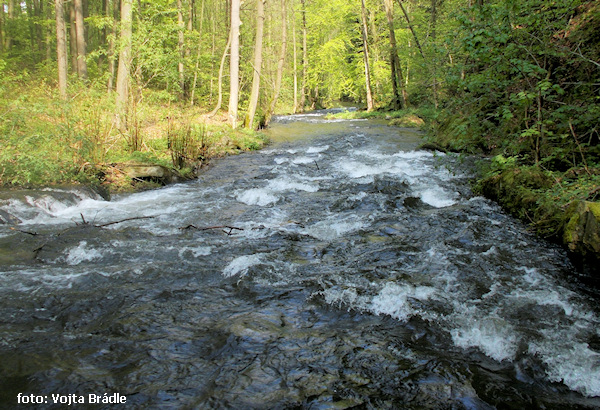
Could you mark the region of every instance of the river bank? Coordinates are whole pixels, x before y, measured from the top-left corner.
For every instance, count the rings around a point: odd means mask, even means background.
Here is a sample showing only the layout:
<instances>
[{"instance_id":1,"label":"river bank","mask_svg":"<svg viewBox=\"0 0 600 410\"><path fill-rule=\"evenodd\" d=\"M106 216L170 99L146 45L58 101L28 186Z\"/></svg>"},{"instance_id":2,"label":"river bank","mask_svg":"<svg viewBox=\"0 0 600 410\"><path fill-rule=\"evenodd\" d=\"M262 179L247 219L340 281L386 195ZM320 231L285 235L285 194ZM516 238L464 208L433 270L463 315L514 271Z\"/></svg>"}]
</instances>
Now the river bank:
<instances>
[{"instance_id":1,"label":"river bank","mask_svg":"<svg viewBox=\"0 0 600 410\"><path fill-rule=\"evenodd\" d=\"M92 185L105 194L137 191L156 187L172 180L194 178L198 169L206 166L211 159L261 148L267 141L263 133L242 129L232 130L227 123L226 114L220 113L210 116L208 107L190 106L157 91L144 89L129 109L127 129L116 129L114 118L114 95L107 92L102 84L74 84L73 98L66 101L59 100L55 88L29 78L27 82L2 82L0 89L0 188L14 189L71 184Z\"/></svg>"}]
</instances>

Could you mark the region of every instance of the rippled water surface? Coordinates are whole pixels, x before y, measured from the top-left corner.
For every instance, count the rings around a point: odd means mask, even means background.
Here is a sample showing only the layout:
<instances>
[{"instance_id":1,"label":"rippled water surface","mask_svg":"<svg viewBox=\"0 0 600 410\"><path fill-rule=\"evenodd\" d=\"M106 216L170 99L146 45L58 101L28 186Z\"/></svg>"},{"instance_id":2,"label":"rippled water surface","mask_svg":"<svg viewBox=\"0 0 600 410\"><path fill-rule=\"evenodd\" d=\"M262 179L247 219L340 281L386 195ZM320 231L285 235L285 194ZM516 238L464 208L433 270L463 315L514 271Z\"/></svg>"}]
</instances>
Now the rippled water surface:
<instances>
[{"instance_id":1,"label":"rippled water surface","mask_svg":"<svg viewBox=\"0 0 600 410\"><path fill-rule=\"evenodd\" d=\"M416 132L388 127L382 122L326 120L320 112L277 119L270 131L274 143L264 150L219 160L196 181L105 201L88 192L56 189L3 195L0 202L0 260L0 405L15 407L18 392L40 395L121 393L131 408L471 408L600 408L600 338L597 295L579 285L564 252L531 236L524 226L502 212L495 204L469 192L469 159L415 150L420 138Z\"/></svg>"}]
</instances>

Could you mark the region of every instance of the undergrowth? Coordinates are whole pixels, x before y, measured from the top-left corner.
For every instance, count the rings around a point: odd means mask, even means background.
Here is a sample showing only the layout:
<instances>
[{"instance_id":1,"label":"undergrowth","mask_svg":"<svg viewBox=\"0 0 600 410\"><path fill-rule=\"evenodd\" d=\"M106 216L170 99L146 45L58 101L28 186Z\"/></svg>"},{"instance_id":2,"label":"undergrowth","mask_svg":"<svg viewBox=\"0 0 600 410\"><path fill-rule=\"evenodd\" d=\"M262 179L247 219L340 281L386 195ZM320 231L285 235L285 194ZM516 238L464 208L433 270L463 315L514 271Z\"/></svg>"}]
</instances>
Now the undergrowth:
<instances>
[{"instance_id":1,"label":"undergrowth","mask_svg":"<svg viewBox=\"0 0 600 410\"><path fill-rule=\"evenodd\" d=\"M69 183L103 183L104 168L120 162L140 162L160 165L177 170L181 174L192 176L195 170L214 157L261 148L266 142L266 136L245 130L233 130L218 118L214 120L209 119L201 108L180 105L157 98L153 90L144 90L130 106L129 129L125 132L119 132L114 125L114 93L108 93L102 83L85 84L71 81L69 101L61 101L53 85L25 73L14 75L5 72L0 85L0 187L30 187ZM129 181L120 181L126 185Z\"/></svg>"}]
</instances>

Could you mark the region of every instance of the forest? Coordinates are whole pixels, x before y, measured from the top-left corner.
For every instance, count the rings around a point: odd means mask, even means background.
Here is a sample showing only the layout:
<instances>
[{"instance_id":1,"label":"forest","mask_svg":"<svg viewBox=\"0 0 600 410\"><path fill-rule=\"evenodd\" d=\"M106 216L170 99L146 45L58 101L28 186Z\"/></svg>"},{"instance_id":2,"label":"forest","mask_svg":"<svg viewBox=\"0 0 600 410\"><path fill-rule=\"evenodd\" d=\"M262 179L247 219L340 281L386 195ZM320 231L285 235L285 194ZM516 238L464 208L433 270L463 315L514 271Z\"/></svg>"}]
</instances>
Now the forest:
<instances>
[{"instance_id":1,"label":"forest","mask_svg":"<svg viewBox=\"0 0 600 410\"><path fill-rule=\"evenodd\" d=\"M18 187L71 182L100 183L118 187L123 178L114 164L130 161L157 163L178 170L183 176L193 174L208 158L262 147L267 141L260 131L276 113L294 113L331 106L341 100L364 108L344 115L387 117L396 125L418 124L438 149L486 156L475 190L495 199L547 237L563 235L570 214L564 211L584 200L599 217L595 203L600 193L600 3L583 0L100 0L11 0L0 3L0 186Z\"/></svg>"}]
</instances>

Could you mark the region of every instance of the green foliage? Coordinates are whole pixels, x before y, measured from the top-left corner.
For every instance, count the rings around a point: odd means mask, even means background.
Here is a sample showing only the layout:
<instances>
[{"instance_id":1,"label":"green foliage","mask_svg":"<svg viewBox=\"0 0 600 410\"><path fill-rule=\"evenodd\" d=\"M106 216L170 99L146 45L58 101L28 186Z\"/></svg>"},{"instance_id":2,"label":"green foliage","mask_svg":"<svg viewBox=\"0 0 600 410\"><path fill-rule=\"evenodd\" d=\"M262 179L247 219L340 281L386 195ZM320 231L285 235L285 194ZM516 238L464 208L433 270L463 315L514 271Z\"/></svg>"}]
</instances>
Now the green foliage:
<instances>
[{"instance_id":1,"label":"green foliage","mask_svg":"<svg viewBox=\"0 0 600 410\"><path fill-rule=\"evenodd\" d=\"M597 12L598 7L581 1L561 0L551 1L528 0L520 3L494 1L488 2L482 7L474 7L457 15L460 23L457 39L448 41L455 59L461 62L447 68L449 97L436 134L449 145L453 143L464 149L469 147L486 152L499 152L559 171L588 164L597 160L592 148L599 143L597 127L599 121L598 86L593 84L593 78L600 78L597 70L590 71L594 64L577 54L581 43L574 43L572 39L579 36L579 40L591 35L587 26L592 18L584 19L581 14L590 14L589 8ZM585 20L586 24L572 22Z\"/></svg>"},{"instance_id":2,"label":"green foliage","mask_svg":"<svg viewBox=\"0 0 600 410\"><path fill-rule=\"evenodd\" d=\"M192 166L202 161L205 157L207 152L206 137L206 131L205 127L192 125L190 122L185 122L181 125L174 127L170 124L167 134L167 146L170 152L173 167L180 169L190 165Z\"/></svg>"}]
</instances>

